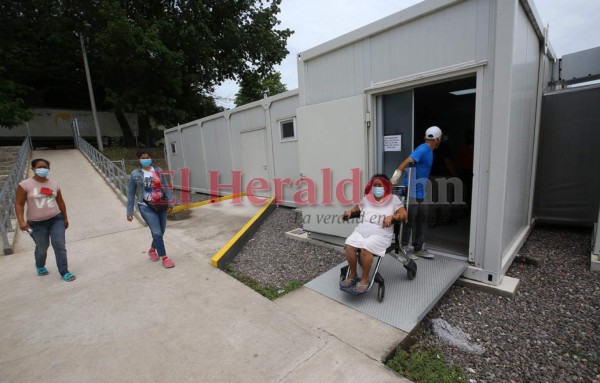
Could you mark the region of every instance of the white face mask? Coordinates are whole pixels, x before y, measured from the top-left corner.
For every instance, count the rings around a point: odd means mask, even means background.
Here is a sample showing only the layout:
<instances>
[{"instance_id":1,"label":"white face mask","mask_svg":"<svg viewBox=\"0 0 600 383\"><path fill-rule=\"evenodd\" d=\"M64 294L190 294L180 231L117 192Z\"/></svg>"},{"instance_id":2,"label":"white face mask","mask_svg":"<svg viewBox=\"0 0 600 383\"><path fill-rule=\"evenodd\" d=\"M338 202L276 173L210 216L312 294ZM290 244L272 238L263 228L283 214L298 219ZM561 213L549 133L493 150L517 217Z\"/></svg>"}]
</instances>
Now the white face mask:
<instances>
[{"instance_id":1,"label":"white face mask","mask_svg":"<svg viewBox=\"0 0 600 383\"><path fill-rule=\"evenodd\" d=\"M384 194L384 187L380 187L374 186L373 189L373 195L378 198L382 197Z\"/></svg>"},{"instance_id":2,"label":"white face mask","mask_svg":"<svg viewBox=\"0 0 600 383\"><path fill-rule=\"evenodd\" d=\"M49 169L45 168L38 168L34 170L34 172L37 176L45 178L48 174L49 173Z\"/></svg>"}]
</instances>

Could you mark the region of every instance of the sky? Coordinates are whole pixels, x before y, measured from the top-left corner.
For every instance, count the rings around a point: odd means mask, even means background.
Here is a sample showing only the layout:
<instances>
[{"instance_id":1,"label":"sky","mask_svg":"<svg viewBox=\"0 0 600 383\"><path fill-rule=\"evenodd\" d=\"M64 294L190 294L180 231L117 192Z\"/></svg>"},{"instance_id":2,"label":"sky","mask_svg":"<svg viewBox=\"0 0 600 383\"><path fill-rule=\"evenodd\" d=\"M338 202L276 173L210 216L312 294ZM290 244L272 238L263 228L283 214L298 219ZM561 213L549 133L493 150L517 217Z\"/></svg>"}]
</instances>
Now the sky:
<instances>
[{"instance_id":1,"label":"sky","mask_svg":"<svg viewBox=\"0 0 600 383\"><path fill-rule=\"evenodd\" d=\"M277 29L290 28L294 33L287 41L288 56L274 69L281 73L283 82L289 90L298 88L296 58L297 54L416 4L422 0L283 0L278 18L281 22ZM549 25L549 39L558 57L570 53L600 46L600 0L533 0L543 25ZM233 100L238 89L234 82L230 81L215 89L215 95L221 99L218 104L227 108L234 108Z\"/></svg>"}]
</instances>

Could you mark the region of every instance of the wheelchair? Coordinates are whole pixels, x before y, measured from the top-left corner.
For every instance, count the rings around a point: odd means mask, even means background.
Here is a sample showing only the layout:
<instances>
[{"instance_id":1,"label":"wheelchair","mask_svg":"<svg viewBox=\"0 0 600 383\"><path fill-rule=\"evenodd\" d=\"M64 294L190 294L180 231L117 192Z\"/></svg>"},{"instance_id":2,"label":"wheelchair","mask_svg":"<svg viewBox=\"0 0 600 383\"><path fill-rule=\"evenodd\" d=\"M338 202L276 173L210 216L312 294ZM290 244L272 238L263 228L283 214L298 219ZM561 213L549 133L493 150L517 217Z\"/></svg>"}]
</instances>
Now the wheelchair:
<instances>
[{"instance_id":1,"label":"wheelchair","mask_svg":"<svg viewBox=\"0 0 600 383\"><path fill-rule=\"evenodd\" d=\"M401 262L406 270L408 279L412 280L416 277L417 271L417 265L415 261L410 258L401 244L402 230L404 222L393 221L394 242L387 249L386 254ZM379 268L382 258L374 254L374 265L370 273L367 294L375 283L378 285L377 298L379 302L383 301L385 294L385 280L379 272ZM399 196L408 212L408 192L410 189L410 181L408 186L395 186L395 194ZM340 269L340 281L348 278L350 271L349 264ZM362 269L361 256L361 249L357 249L356 254L357 261ZM361 214L360 212L351 214L350 219L359 218ZM340 287L340 290L355 295L350 289L344 289ZM409 167L409 181L410 179L410 169Z\"/></svg>"}]
</instances>

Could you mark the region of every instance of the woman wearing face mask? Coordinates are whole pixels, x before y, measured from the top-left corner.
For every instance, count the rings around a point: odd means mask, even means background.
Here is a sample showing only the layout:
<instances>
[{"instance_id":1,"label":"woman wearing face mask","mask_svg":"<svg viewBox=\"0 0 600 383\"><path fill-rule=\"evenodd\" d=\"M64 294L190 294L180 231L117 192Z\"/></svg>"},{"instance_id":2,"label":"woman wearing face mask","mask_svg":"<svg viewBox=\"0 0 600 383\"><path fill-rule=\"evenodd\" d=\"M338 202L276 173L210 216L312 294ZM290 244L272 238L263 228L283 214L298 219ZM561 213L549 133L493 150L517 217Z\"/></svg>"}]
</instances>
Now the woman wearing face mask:
<instances>
[{"instance_id":1,"label":"woman wearing face mask","mask_svg":"<svg viewBox=\"0 0 600 383\"><path fill-rule=\"evenodd\" d=\"M69 225L65 204L58 184L48 178L50 163L44 159L34 159L31 164L34 175L20 183L17 188L15 202L15 209L19 226L22 231L28 231L37 246L34 251L37 274L41 276L50 274L45 266L47 255L47 250L51 241L54 251L58 270L63 280L69 282L75 280L76 276L68 271L67 253L65 243L65 231ZM27 204L27 211L24 216L25 204Z\"/></svg>"},{"instance_id":2,"label":"woman wearing face mask","mask_svg":"<svg viewBox=\"0 0 600 383\"><path fill-rule=\"evenodd\" d=\"M167 213L170 212L173 206L173 199L171 190L161 169L157 166L152 165L151 153L141 150L136 154L140 164L137 169L133 170L129 179L127 211L127 220L131 222L133 218L134 206L137 199L137 206L140 213L150 229L152 237L152 242L150 248L147 252L152 262L162 260L162 265L166 268L171 268L175 266L173 261L167 256L163 238L166 229Z\"/></svg>"},{"instance_id":3,"label":"woman wearing face mask","mask_svg":"<svg viewBox=\"0 0 600 383\"><path fill-rule=\"evenodd\" d=\"M392 187L388 178L382 174L375 174L365 188L365 195L359 204L344 213L344 219L349 219L353 213L361 213L359 223L352 234L345 241L345 252L350 270L348 277L340 282L340 288L350 290L356 294L362 294L368 291L370 269L373 261L373 255L384 256L393 239L393 220L398 221L406 219L406 211L399 197L392 193ZM359 248L361 252L362 277L358 277L357 270L357 261L356 252Z\"/></svg>"}]
</instances>

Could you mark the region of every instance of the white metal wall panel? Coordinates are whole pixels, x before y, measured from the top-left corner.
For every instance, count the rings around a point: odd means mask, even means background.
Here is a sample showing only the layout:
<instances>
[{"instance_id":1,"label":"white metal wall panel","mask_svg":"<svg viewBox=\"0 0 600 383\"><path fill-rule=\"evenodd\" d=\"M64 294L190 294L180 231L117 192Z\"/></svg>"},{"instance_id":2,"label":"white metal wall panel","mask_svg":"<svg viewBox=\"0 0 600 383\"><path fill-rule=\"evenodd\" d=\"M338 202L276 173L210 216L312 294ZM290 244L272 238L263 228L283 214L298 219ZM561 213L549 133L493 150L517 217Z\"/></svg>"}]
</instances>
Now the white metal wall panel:
<instances>
[{"instance_id":1,"label":"white metal wall panel","mask_svg":"<svg viewBox=\"0 0 600 383\"><path fill-rule=\"evenodd\" d=\"M185 165L189 170L189 186L192 190L205 192L208 188L208 181L204 156L203 142L202 138L201 125L197 123L181 128L181 137L183 149L183 155L185 159Z\"/></svg>"},{"instance_id":2,"label":"white metal wall panel","mask_svg":"<svg viewBox=\"0 0 600 383\"><path fill-rule=\"evenodd\" d=\"M273 145L274 173L274 177L281 179L289 178L294 183L299 177L299 167L298 140L281 142L279 121L296 118L296 110L298 107L299 99L297 95L293 97L273 102L270 108L270 114L271 138ZM293 199L294 189L290 187L282 187L281 204L288 206L294 206ZM296 137L298 137L301 133L296 119Z\"/></svg>"},{"instance_id":3,"label":"white metal wall panel","mask_svg":"<svg viewBox=\"0 0 600 383\"><path fill-rule=\"evenodd\" d=\"M357 91L354 86L357 74L355 67L355 49L353 45L349 45L311 61L307 67L306 79L307 99L307 104L314 104L331 100L344 98L352 96L362 92L362 89Z\"/></svg>"},{"instance_id":4,"label":"white metal wall panel","mask_svg":"<svg viewBox=\"0 0 600 383\"><path fill-rule=\"evenodd\" d=\"M304 94L306 105L310 105L346 97L362 94L365 88L380 83L460 64L488 59L488 36L490 13L489 0L468 0L448 7L343 47L323 55L304 61Z\"/></svg>"},{"instance_id":5,"label":"white metal wall panel","mask_svg":"<svg viewBox=\"0 0 600 383\"><path fill-rule=\"evenodd\" d=\"M264 128L266 124L265 113L265 108L259 105L252 108L246 109L236 112L231 113L230 117L230 121L232 133L261 128Z\"/></svg>"},{"instance_id":6,"label":"white metal wall panel","mask_svg":"<svg viewBox=\"0 0 600 383\"><path fill-rule=\"evenodd\" d=\"M530 196L533 156L533 141L535 125L537 96L537 86L540 48L538 38L522 7L519 5L517 10L513 50L512 80L508 142L507 171L505 186L507 199L504 212L502 247L504 256L508 257L513 255L506 253L522 230L530 225L527 219L530 202Z\"/></svg>"},{"instance_id":7,"label":"white metal wall panel","mask_svg":"<svg viewBox=\"0 0 600 383\"><path fill-rule=\"evenodd\" d=\"M265 109L259 105L252 108L233 112L229 118L229 124L231 127L231 146L233 149L233 160L234 168L239 170L244 168L244 165L240 151L242 145L240 139L241 132L248 130L263 128L266 126L265 113Z\"/></svg>"},{"instance_id":8,"label":"white metal wall panel","mask_svg":"<svg viewBox=\"0 0 600 383\"><path fill-rule=\"evenodd\" d=\"M184 167L184 159L182 145L179 130L173 130L165 133L165 141L167 149L167 160L169 169L174 171L174 176L173 181L174 187L181 187L181 174L179 170ZM172 153L171 148L171 143L174 143L176 149L176 153Z\"/></svg>"},{"instance_id":9,"label":"white metal wall panel","mask_svg":"<svg viewBox=\"0 0 600 383\"><path fill-rule=\"evenodd\" d=\"M383 48L391 53L390 77L373 71L373 83L380 82L446 67L476 60L477 1L470 1L461 3L392 30L386 33L390 35L389 40L389 46ZM379 52L374 51L372 56L373 60L379 56Z\"/></svg>"},{"instance_id":10,"label":"white metal wall panel","mask_svg":"<svg viewBox=\"0 0 600 383\"><path fill-rule=\"evenodd\" d=\"M370 46L370 61L372 70L369 77L369 83L376 83L391 79L392 79L392 58L391 60L392 53L390 48L392 47L391 41L390 32L385 32L381 34L370 38L368 42L364 42ZM405 30L406 26L402 27L396 30ZM404 47L394 47L402 51ZM405 58L405 66L409 58Z\"/></svg>"},{"instance_id":11,"label":"white metal wall panel","mask_svg":"<svg viewBox=\"0 0 600 383\"><path fill-rule=\"evenodd\" d=\"M232 157L231 141L228 121L224 118L217 119L203 122L201 126L202 142L207 180L209 180L209 171L220 171L219 184L232 184L232 178L231 171L233 170ZM232 194L235 192L230 188L222 188L214 191L221 195L226 194ZM206 188L211 189L211 186L216 187L216 185L211 185L209 181Z\"/></svg>"},{"instance_id":12,"label":"white metal wall panel","mask_svg":"<svg viewBox=\"0 0 600 383\"><path fill-rule=\"evenodd\" d=\"M190 187L195 191L209 193L209 171L213 170L221 172L220 184L232 184L231 170L246 171L242 149L241 134L264 128L264 144L260 152L264 158L261 162L267 164L267 176L262 175L271 185L275 174L275 163L279 164L277 177L297 179L299 174L297 141L281 143L279 139L279 128L277 122L282 119L296 117L296 109L299 105L299 94L297 89L261 100L224 112L191 122L185 125L172 128L165 131L165 139L167 143L176 139L181 148L175 156L168 155L169 167L178 173L181 167L189 167L190 177ZM287 190L285 205L292 206L293 191ZM245 192L247 178L242 175L241 192ZM221 188L221 194L231 194L231 188ZM176 186L180 186L181 179L176 178ZM277 147L277 155L272 151Z\"/></svg>"},{"instance_id":13,"label":"white metal wall panel","mask_svg":"<svg viewBox=\"0 0 600 383\"><path fill-rule=\"evenodd\" d=\"M298 123L302 128L299 144L300 170L305 177L314 181L317 186L317 204L302 206L303 222L303 228L308 231L343 237L347 237L356 225L338 222L340 215L351 206L342 206L336 197L335 190L338 182L351 176L351 169L356 168L360 169L361 175L359 192L362 198L367 166L367 147L364 109L365 105L365 96L361 95L353 97L301 108L297 110ZM323 173L324 168L331 169L331 193L332 199L330 204L323 203L324 190ZM308 187L303 183L297 190L303 190ZM345 195L350 198L351 194L349 189Z\"/></svg>"},{"instance_id":14,"label":"white metal wall panel","mask_svg":"<svg viewBox=\"0 0 600 383\"><path fill-rule=\"evenodd\" d=\"M480 147L475 149L474 166L474 182L478 182L478 190L473 192L479 202L476 211L477 217L477 232L476 251L474 258L476 269L468 277L488 283L495 284L500 283L503 247L502 245L504 212L507 200L506 178L508 170L507 159L509 154L508 141L510 118L512 69L514 49L514 25L516 17L516 0L495 1L493 5L493 14L494 26L490 38L494 58L483 71L484 76L483 81L484 85L482 97L483 109L479 141ZM478 136L476 131L476 141Z\"/></svg>"},{"instance_id":15,"label":"white metal wall panel","mask_svg":"<svg viewBox=\"0 0 600 383\"><path fill-rule=\"evenodd\" d=\"M477 0L476 7L477 7L476 28L476 59L478 62L490 59L490 40L492 31L494 27L494 21L491 16L492 14L493 4L487 0Z\"/></svg>"},{"instance_id":16,"label":"white metal wall panel","mask_svg":"<svg viewBox=\"0 0 600 383\"><path fill-rule=\"evenodd\" d=\"M271 193L270 188L271 184L267 170L266 128L241 132L241 153L243 160L244 167L242 176L242 180L244 187L244 191L249 195L254 195L264 197L270 197ZM263 188L262 181L266 181L268 188Z\"/></svg>"},{"instance_id":17,"label":"white metal wall panel","mask_svg":"<svg viewBox=\"0 0 600 383\"><path fill-rule=\"evenodd\" d=\"M231 132L231 145L233 157L234 170L244 170L244 164L241 152L241 139L240 134L245 131L258 129L266 127L265 109L260 105L255 107L234 112L230 116L229 121Z\"/></svg>"}]
</instances>

